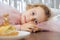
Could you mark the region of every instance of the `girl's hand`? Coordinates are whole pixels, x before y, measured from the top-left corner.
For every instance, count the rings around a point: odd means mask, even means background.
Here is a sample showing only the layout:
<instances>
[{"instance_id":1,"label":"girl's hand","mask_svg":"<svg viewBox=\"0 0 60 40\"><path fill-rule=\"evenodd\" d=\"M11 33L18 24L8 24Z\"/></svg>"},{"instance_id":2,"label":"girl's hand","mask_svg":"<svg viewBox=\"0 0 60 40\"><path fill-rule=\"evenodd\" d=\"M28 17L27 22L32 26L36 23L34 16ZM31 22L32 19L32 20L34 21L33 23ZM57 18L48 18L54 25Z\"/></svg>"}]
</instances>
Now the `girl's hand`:
<instances>
[{"instance_id":1,"label":"girl's hand","mask_svg":"<svg viewBox=\"0 0 60 40\"><path fill-rule=\"evenodd\" d=\"M21 30L29 31L30 32L34 32L38 31L38 29L37 25L31 22L21 25Z\"/></svg>"}]
</instances>

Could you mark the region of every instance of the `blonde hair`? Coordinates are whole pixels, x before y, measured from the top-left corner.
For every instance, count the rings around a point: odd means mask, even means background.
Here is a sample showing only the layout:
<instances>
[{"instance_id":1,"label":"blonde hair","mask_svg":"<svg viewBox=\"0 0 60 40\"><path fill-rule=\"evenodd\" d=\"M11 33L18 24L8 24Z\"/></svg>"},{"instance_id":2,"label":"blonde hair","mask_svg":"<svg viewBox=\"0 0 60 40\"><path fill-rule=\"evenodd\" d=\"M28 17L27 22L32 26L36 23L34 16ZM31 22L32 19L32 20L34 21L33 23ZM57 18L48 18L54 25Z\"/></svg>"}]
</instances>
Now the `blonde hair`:
<instances>
[{"instance_id":1,"label":"blonde hair","mask_svg":"<svg viewBox=\"0 0 60 40\"><path fill-rule=\"evenodd\" d=\"M31 8L39 7L43 8L48 19L51 15L51 11L50 10L46 5L42 4L29 4L26 6L26 10L33 9Z\"/></svg>"}]
</instances>

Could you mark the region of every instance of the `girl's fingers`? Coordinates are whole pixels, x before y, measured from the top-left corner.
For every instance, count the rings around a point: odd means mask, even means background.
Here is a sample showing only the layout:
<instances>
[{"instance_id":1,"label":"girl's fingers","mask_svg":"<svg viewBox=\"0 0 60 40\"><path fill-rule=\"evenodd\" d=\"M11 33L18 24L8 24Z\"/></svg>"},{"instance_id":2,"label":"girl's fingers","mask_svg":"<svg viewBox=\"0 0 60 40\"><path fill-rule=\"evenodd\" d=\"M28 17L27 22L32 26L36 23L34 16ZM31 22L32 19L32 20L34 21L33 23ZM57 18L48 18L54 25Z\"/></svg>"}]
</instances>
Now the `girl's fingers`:
<instances>
[{"instance_id":1,"label":"girl's fingers","mask_svg":"<svg viewBox=\"0 0 60 40\"><path fill-rule=\"evenodd\" d=\"M32 29L26 29L26 31L32 32Z\"/></svg>"}]
</instances>

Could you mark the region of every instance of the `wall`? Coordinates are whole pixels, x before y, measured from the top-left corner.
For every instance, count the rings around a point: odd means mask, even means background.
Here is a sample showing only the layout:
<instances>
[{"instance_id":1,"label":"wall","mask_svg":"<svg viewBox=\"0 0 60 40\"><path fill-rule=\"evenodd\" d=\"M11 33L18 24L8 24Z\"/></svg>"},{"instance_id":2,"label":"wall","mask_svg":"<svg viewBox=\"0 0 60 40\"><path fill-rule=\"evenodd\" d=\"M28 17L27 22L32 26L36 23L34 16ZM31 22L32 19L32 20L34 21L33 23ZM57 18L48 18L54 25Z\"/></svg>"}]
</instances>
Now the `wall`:
<instances>
[{"instance_id":1,"label":"wall","mask_svg":"<svg viewBox=\"0 0 60 40\"><path fill-rule=\"evenodd\" d=\"M52 8L59 9L60 9L60 0L0 0L0 3L9 5L15 8L21 12L25 11L26 4L27 4L34 3L32 4L37 3L41 3L45 4L50 7Z\"/></svg>"}]
</instances>

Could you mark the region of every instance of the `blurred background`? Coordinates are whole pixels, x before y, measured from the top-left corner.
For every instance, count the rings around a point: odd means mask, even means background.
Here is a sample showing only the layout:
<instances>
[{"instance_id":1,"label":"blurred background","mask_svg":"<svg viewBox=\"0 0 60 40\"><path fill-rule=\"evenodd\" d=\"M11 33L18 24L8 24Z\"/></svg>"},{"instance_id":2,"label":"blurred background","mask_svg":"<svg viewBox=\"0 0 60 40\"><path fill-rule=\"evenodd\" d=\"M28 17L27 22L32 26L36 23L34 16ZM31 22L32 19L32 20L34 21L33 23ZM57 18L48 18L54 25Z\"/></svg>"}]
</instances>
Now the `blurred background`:
<instances>
[{"instance_id":1,"label":"blurred background","mask_svg":"<svg viewBox=\"0 0 60 40\"><path fill-rule=\"evenodd\" d=\"M26 6L27 4L31 4L32 2L32 4L37 3L41 3L45 4L50 7L52 8L59 9L60 9L60 0L0 0L0 3L3 4L9 5L13 7L14 8L15 8L21 12L25 11Z\"/></svg>"}]
</instances>

